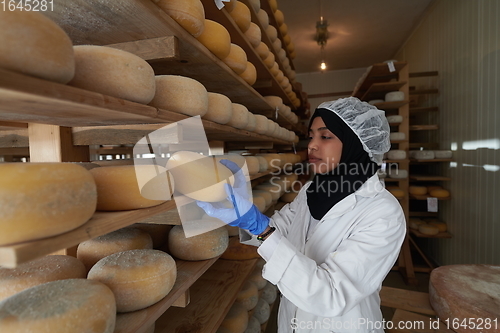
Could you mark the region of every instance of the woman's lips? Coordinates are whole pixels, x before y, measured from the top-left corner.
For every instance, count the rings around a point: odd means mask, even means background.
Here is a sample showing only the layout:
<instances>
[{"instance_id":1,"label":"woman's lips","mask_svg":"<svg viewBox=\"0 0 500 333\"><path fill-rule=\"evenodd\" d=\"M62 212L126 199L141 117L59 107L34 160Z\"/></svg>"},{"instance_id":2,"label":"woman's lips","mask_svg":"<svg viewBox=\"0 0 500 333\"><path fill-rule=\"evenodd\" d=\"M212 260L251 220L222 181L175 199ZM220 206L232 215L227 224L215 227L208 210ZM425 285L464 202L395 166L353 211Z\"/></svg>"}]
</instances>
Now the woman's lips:
<instances>
[{"instance_id":1,"label":"woman's lips","mask_svg":"<svg viewBox=\"0 0 500 333\"><path fill-rule=\"evenodd\" d=\"M320 159L316 157L309 157L308 161L310 162L308 163L315 163L319 161L320 161Z\"/></svg>"}]
</instances>

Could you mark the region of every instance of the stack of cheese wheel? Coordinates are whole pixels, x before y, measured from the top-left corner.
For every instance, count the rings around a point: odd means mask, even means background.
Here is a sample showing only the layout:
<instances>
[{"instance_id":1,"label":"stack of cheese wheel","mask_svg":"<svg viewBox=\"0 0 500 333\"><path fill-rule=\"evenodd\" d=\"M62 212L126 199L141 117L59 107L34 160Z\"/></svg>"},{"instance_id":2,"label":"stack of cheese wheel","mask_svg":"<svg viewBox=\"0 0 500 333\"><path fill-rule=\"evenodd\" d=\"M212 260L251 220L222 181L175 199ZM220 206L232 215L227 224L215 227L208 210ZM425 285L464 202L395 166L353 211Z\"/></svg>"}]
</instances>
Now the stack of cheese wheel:
<instances>
[{"instance_id":1,"label":"stack of cheese wheel","mask_svg":"<svg viewBox=\"0 0 500 333\"><path fill-rule=\"evenodd\" d=\"M86 279L66 279L46 283L27 289L0 302L0 325L2 333L28 332L47 333L87 332L104 333L113 333L115 328L116 312L115 296L109 287L97 281Z\"/></svg>"},{"instance_id":2,"label":"stack of cheese wheel","mask_svg":"<svg viewBox=\"0 0 500 333\"><path fill-rule=\"evenodd\" d=\"M114 166L95 168L89 171L94 178L98 193L97 202L97 210L108 211L130 210L155 206L171 199L174 187L173 179L165 168L145 165L124 165L120 166ZM140 188L137 180L143 178L149 178L150 175L151 179ZM156 175L158 168L161 173Z\"/></svg>"},{"instance_id":3,"label":"stack of cheese wheel","mask_svg":"<svg viewBox=\"0 0 500 333\"><path fill-rule=\"evenodd\" d=\"M153 0L157 5L177 22L181 26L192 35L195 37L201 36L205 26L205 13L203 5L200 0Z\"/></svg>"},{"instance_id":4,"label":"stack of cheese wheel","mask_svg":"<svg viewBox=\"0 0 500 333\"><path fill-rule=\"evenodd\" d=\"M48 255L22 264L12 269L0 267L0 301L9 297L26 289L48 282L66 279L86 278L87 272L82 262L72 256L62 255Z\"/></svg>"},{"instance_id":5,"label":"stack of cheese wheel","mask_svg":"<svg viewBox=\"0 0 500 333\"><path fill-rule=\"evenodd\" d=\"M219 327L224 328L233 333L244 333L247 327L248 323L248 313L246 309L241 303L235 302L229 310Z\"/></svg>"},{"instance_id":6,"label":"stack of cheese wheel","mask_svg":"<svg viewBox=\"0 0 500 333\"><path fill-rule=\"evenodd\" d=\"M281 168L282 164L281 157L279 154L269 153L261 153L263 154L259 154L256 156L261 156L267 160L269 168L268 166L268 170L269 169L275 170Z\"/></svg>"},{"instance_id":7,"label":"stack of cheese wheel","mask_svg":"<svg viewBox=\"0 0 500 333\"><path fill-rule=\"evenodd\" d=\"M222 60L227 66L237 74L240 75L246 70L248 62L246 52L239 46L231 42L230 52L228 56Z\"/></svg>"},{"instance_id":8,"label":"stack of cheese wheel","mask_svg":"<svg viewBox=\"0 0 500 333\"><path fill-rule=\"evenodd\" d=\"M260 256L257 252L257 247L249 245L243 244L240 242L239 237L231 237L229 240L228 247L221 256L222 259L233 260L248 260L253 259L260 258Z\"/></svg>"},{"instance_id":9,"label":"stack of cheese wheel","mask_svg":"<svg viewBox=\"0 0 500 333\"><path fill-rule=\"evenodd\" d=\"M196 38L201 43L217 57L220 59L224 59L229 55L231 47L231 41L230 34L224 26L217 22L211 20L205 19L204 30L201 35Z\"/></svg>"},{"instance_id":10,"label":"stack of cheese wheel","mask_svg":"<svg viewBox=\"0 0 500 333\"><path fill-rule=\"evenodd\" d=\"M139 103L148 104L153 98L155 94L155 75L151 66L143 59L131 53L121 50L109 47L92 45L79 45L74 47L75 61L76 65L74 78L68 84L72 86Z\"/></svg>"},{"instance_id":11,"label":"stack of cheese wheel","mask_svg":"<svg viewBox=\"0 0 500 333\"><path fill-rule=\"evenodd\" d=\"M231 225L225 225L224 227L226 228L228 232L228 236L230 237L229 245L228 248L229 248L231 241L231 237L238 236L239 234L239 227L229 226Z\"/></svg>"},{"instance_id":12,"label":"stack of cheese wheel","mask_svg":"<svg viewBox=\"0 0 500 333\"><path fill-rule=\"evenodd\" d=\"M221 124L227 124L230 120L232 116L232 103L230 99L226 96L218 93L208 92L208 105L207 112L201 118L212 121Z\"/></svg>"},{"instance_id":13,"label":"stack of cheese wheel","mask_svg":"<svg viewBox=\"0 0 500 333\"><path fill-rule=\"evenodd\" d=\"M156 78L156 92L154 98L149 104L153 106L174 112L185 114L191 116L204 116L208 110L208 93L206 89L202 84L195 80L190 78L176 75L158 75Z\"/></svg>"},{"instance_id":14,"label":"stack of cheese wheel","mask_svg":"<svg viewBox=\"0 0 500 333\"><path fill-rule=\"evenodd\" d=\"M127 227L128 228L123 228L81 243L77 246L77 257L85 266L88 271L101 259L115 253L135 249L153 249L153 244L151 236L146 232L137 228Z\"/></svg>"},{"instance_id":15,"label":"stack of cheese wheel","mask_svg":"<svg viewBox=\"0 0 500 333\"><path fill-rule=\"evenodd\" d=\"M0 67L12 71L18 72L43 79L65 84L73 78L75 70L75 64L74 53L71 39L59 26L44 15L33 11L19 11L1 10L0 15ZM22 38L16 36L22 32Z\"/></svg>"},{"instance_id":16,"label":"stack of cheese wheel","mask_svg":"<svg viewBox=\"0 0 500 333\"><path fill-rule=\"evenodd\" d=\"M96 185L89 171L78 165L70 163L1 163L0 168L0 207L2 214L0 221L0 245L26 241L53 236L72 230L82 225L90 219L95 211L97 199ZM46 207L52 207L58 209L50 209Z\"/></svg>"},{"instance_id":17,"label":"stack of cheese wheel","mask_svg":"<svg viewBox=\"0 0 500 333\"><path fill-rule=\"evenodd\" d=\"M116 310L119 312L129 312L145 308L159 301L169 293L175 282L177 275L176 263L170 255L162 251L149 249L143 249L141 250L132 250L115 253L100 260L93 266L88 275L88 279L98 281L105 284L112 290L116 300Z\"/></svg>"},{"instance_id":18,"label":"stack of cheese wheel","mask_svg":"<svg viewBox=\"0 0 500 333\"><path fill-rule=\"evenodd\" d=\"M235 302L237 302L244 306L247 311L252 310L257 304L259 297L259 292L257 286L253 283L247 280L243 285L237 295Z\"/></svg>"},{"instance_id":19,"label":"stack of cheese wheel","mask_svg":"<svg viewBox=\"0 0 500 333\"><path fill-rule=\"evenodd\" d=\"M186 238L182 226L175 226L170 230L168 243L170 252L173 256L183 260L194 261L211 259L220 255L227 249L229 240L227 228L222 227L194 236ZM199 223L203 223L202 219Z\"/></svg>"}]
</instances>

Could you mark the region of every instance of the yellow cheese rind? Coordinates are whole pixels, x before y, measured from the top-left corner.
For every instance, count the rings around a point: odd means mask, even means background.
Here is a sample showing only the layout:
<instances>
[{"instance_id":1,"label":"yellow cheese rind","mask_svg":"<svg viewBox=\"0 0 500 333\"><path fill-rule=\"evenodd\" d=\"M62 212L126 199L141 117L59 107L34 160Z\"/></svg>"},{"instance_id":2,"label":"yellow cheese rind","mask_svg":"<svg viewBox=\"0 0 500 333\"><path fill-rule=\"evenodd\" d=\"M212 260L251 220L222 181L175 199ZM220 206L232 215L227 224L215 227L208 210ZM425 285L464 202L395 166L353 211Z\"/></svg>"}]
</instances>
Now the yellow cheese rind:
<instances>
[{"instance_id":1,"label":"yellow cheese rind","mask_svg":"<svg viewBox=\"0 0 500 333\"><path fill-rule=\"evenodd\" d=\"M243 3L239 1L237 1L234 8L230 13L231 16L237 25L244 34L248 29L249 29L251 21L251 14L249 8Z\"/></svg>"},{"instance_id":2,"label":"yellow cheese rind","mask_svg":"<svg viewBox=\"0 0 500 333\"><path fill-rule=\"evenodd\" d=\"M11 11L4 8L0 13L0 67L9 70L64 84L70 81L74 77L75 66L72 42L66 33L54 22L41 13L33 11Z\"/></svg>"},{"instance_id":3,"label":"yellow cheese rind","mask_svg":"<svg viewBox=\"0 0 500 333\"><path fill-rule=\"evenodd\" d=\"M85 267L81 261L71 256L63 255L47 255L22 264L13 269L3 268L0 267L0 301L24 290L47 282L66 279L85 278L87 273Z\"/></svg>"},{"instance_id":4,"label":"yellow cheese rind","mask_svg":"<svg viewBox=\"0 0 500 333\"><path fill-rule=\"evenodd\" d=\"M91 174L84 167L71 163L1 163L0 171L0 245L37 239L57 235L74 229L82 225L91 218L96 209L97 195L96 186Z\"/></svg>"},{"instance_id":5,"label":"yellow cheese rind","mask_svg":"<svg viewBox=\"0 0 500 333\"><path fill-rule=\"evenodd\" d=\"M182 226L174 226L170 232L169 237L169 249L171 254L179 259L191 261L205 260L214 258L220 255L227 249L229 241L228 232L225 227L218 228L198 235L186 238ZM203 223L203 219L198 222Z\"/></svg>"},{"instance_id":6,"label":"yellow cheese rind","mask_svg":"<svg viewBox=\"0 0 500 333\"><path fill-rule=\"evenodd\" d=\"M208 120L221 124L227 124L231 118L232 114L232 103L230 99L226 96L218 93L208 92L208 109L206 114L201 118Z\"/></svg>"},{"instance_id":7,"label":"yellow cheese rind","mask_svg":"<svg viewBox=\"0 0 500 333\"><path fill-rule=\"evenodd\" d=\"M196 38L216 56L220 59L224 59L229 55L231 46L231 39L229 33L225 27L219 23L211 20L205 19L205 27L203 33Z\"/></svg>"},{"instance_id":8,"label":"yellow cheese rind","mask_svg":"<svg viewBox=\"0 0 500 333\"><path fill-rule=\"evenodd\" d=\"M248 114L248 118L247 125L243 128L246 130L252 132L255 130L256 126L256 118L254 114L250 112Z\"/></svg>"},{"instance_id":9,"label":"yellow cheese rind","mask_svg":"<svg viewBox=\"0 0 500 333\"><path fill-rule=\"evenodd\" d=\"M149 249L144 249L140 250L132 250L115 253L100 260L93 266L88 275L88 279L98 281L106 285L113 291L116 301L116 308L117 312L129 312L145 308L156 303L165 297L171 290L175 282L177 274L176 263L170 255L162 251Z\"/></svg>"},{"instance_id":10,"label":"yellow cheese rind","mask_svg":"<svg viewBox=\"0 0 500 333\"><path fill-rule=\"evenodd\" d=\"M427 187L423 186L419 186L411 185L413 186L409 186L409 193L415 195L423 195L427 194Z\"/></svg>"},{"instance_id":11,"label":"yellow cheese rind","mask_svg":"<svg viewBox=\"0 0 500 333\"><path fill-rule=\"evenodd\" d=\"M254 48L258 47L261 42L261 31L258 25L252 22L251 23L249 29L244 33L246 37L247 37L251 44Z\"/></svg>"},{"instance_id":12,"label":"yellow cheese rind","mask_svg":"<svg viewBox=\"0 0 500 333\"><path fill-rule=\"evenodd\" d=\"M439 233L439 228L435 226L427 224L422 224L418 225L418 231L423 234L428 235L435 235Z\"/></svg>"},{"instance_id":13,"label":"yellow cheese rind","mask_svg":"<svg viewBox=\"0 0 500 333\"><path fill-rule=\"evenodd\" d=\"M204 31L205 13L203 5L200 0L153 0L157 5L177 22L181 26L192 35L197 38Z\"/></svg>"},{"instance_id":14,"label":"yellow cheese rind","mask_svg":"<svg viewBox=\"0 0 500 333\"><path fill-rule=\"evenodd\" d=\"M278 26L281 26L284 22L284 15L282 11L278 9L274 12L274 15Z\"/></svg>"},{"instance_id":15,"label":"yellow cheese rind","mask_svg":"<svg viewBox=\"0 0 500 333\"><path fill-rule=\"evenodd\" d=\"M439 232L446 232L447 230L447 224L443 222L435 221L431 221L427 223L438 228Z\"/></svg>"},{"instance_id":16,"label":"yellow cheese rind","mask_svg":"<svg viewBox=\"0 0 500 333\"><path fill-rule=\"evenodd\" d=\"M247 327L248 323L248 312L242 304L235 302L229 310L221 324L221 328L225 328L234 333L243 333Z\"/></svg>"},{"instance_id":17,"label":"yellow cheese rind","mask_svg":"<svg viewBox=\"0 0 500 333\"><path fill-rule=\"evenodd\" d=\"M446 198L450 196L450 192L448 190L442 189L434 189L429 191L429 195L432 197L441 198Z\"/></svg>"},{"instance_id":18,"label":"yellow cheese rind","mask_svg":"<svg viewBox=\"0 0 500 333\"><path fill-rule=\"evenodd\" d=\"M95 238L80 243L77 248L77 258L85 265L87 272L101 259L115 253L129 250L140 249L153 249L152 237L145 231L135 228L128 227L130 228L123 228Z\"/></svg>"},{"instance_id":19,"label":"yellow cheese rind","mask_svg":"<svg viewBox=\"0 0 500 333\"><path fill-rule=\"evenodd\" d=\"M262 9L261 9L257 12L257 16L259 21L260 22L263 29L267 29L267 28L269 25L269 17L267 13L267 12Z\"/></svg>"},{"instance_id":20,"label":"yellow cheese rind","mask_svg":"<svg viewBox=\"0 0 500 333\"><path fill-rule=\"evenodd\" d=\"M205 115L208 109L208 94L206 88L199 82L193 79L186 77L174 75L160 75L156 77L156 92L154 98L149 104L150 105L167 110L192 116L200 115L201 116Z\"/></svg>"},{"instance_id":21,"label":"yellow cheese rind","mask_svg":"<svg viewBox=\"0 0 500 333\"><path fill-rule=\"evenodd\" d=\"M39 333L66 333L70 332L89 333L114 333L116 310L115 298L112 291L105 285L99 282L86 279L65 279L46 283L25 290L0 302L0 325L2 333L34 332Z\"/></svg>"},{"instance_id":22,"label":"yellow cheese rind","mask_svg":"<svg viewBox=\"0 0 500 333\"><path fill-rule=\"evenodd\" d=\"M155 94L155 75L151 66L143 59L131 53L121 50L109 47L92 45L79 45L74 47L75 63L76 64L74 77L68 84L72 86L139 103L148 104L153 98Z\"/></svg>"},{"instance_id":23,"label":"yellow cheese rind","mask_svg":"<svg viewBox=\"0 0 500 333\"><path fill-rule=\"evenodd\" d=\"M245 51L241 47L237 45L232 43L230 52L228 56L222 60L225 64L237 74L242 74L246 70L247 64L247 56Z\"/></svg>"},{"instance_id":24,"label":"yellow cheese rind","mask_svg":"<svg viewBox=\"0 0 500 333\"><path fill-rule=\"evenodd\" d=\"M232 103L233 108L232 115L231 119L230 120L226 125L241 129L245 128L247 124L249 115L248 117L249 112L247 108L243 105L238 103Z\"/></svg>"},{"instance_id":25,"label":"yellow cheese rind","mask_svg":"<svg viewBox=\"0 0 500 333\"><path fill-rule=\"evenodd\" d=\"M227 2L223 2L224 6L224 7L227 11L229 13L233 11L235 7L236 3L239 0L231 0Z\"/></svg>"},{"instance_id":26,"label":"yellow cheese rind","mask_svg":"<svg viewBox=\"0 0 500 333\"><path fill-rule=\"evenodd\" d=\"M261 42L255 49L256 53L257 52L261 59L266 59L268 56L270 52L268 47L265 43Z\"/></svg>"},{"instance_id":27,"label":"yellow cheese rind","mask_svg":"<svg viewBox=\"0 0 500 333\"><path fill-rule=\"evenodd\" d=\"M260 163L259 165L259 160L254 156L244 156L247 166L249 174L252 175L259 173Z\"/></svg>"},{"instance_id":28,"label":"yellow cheese rind","mask_svg":"<svg viewBox=\"0 0 500 333\"><path fill-rule=\"evenodd\" d=\"M252 310L257 304L259 297L258 289L256 285L250 281L246 281L241 288L236 297L235 303L236 302L237 302L243 305L247 311Z\"/></svg>"},{"instance_id":29,"label":"yellow cheese rind","mask_svg":"<svg viewBox=\"0 0 500 333\"><path fill-rule=\"evenodd\" d=\"M241 74L240 75L241 78L250 85L252 86L256 82L257 78L257 72L255 67L251 62L247 62L247 66L245 71Z\"/></svg>"}]
</instances>

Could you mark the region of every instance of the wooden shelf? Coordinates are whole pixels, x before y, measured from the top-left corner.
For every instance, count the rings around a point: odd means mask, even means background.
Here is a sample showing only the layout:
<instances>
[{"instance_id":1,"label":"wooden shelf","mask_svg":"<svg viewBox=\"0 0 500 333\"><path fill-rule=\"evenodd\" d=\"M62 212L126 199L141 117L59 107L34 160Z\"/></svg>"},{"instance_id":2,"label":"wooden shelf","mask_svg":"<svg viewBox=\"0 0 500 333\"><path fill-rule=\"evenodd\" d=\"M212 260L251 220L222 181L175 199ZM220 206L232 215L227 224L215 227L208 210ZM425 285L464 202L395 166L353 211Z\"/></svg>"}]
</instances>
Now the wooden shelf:
<instances>
[{"instance_id":1,"label":"wooden shelf","mask_svg":"<svg viewBox=\"0 0 500 333\"><path fill-rule=\"evenodd\" d=\"M427 72L419 72L409 73L409 76L410 78L415 77L423 77L438 76L438 71L429 71Z\"/></svg>"},{"instance_id":2,"label":"wooden shelf","mask_svg":"<svg viewBox=\"0 0 500 333\"><path fill-rule=\"evenodd\" d=\"M365 78L360 86L353 92L352 96L359 98L361 98L372 85L376 83L389 82L392 78L396 78L398 75L400 70L408 64L405 62L394 62L395 72L390 72L388 63L378 63L373 65L369 68L365 74Z\"/></svg>"},{"instance_id":3,"label":"wooden shelf","mask_svg":"<svg viewBox=\"0 0 500 333\"><path fill-rule=\"evenodd\" d=\"M424 175L410 175L410 180L413 181L451 181L451 178L449 177L440 176Z\"/></svg>"},{"instance_id":4,"label":"wooden shelf","mask_svg":"<svg viewBox=\"0 0 500 333\"><path fill-rule=\"evenodd\" d=\"M253 270L258 259L236 261L228 260L218 260L194 283L190 289L190 294L191 302L186 308L178 308L170 307L156 322L155 333L181 333L185 332L196 333L211 333L216 332L235 299L244 282Z\"/></svg>"},{"instance_id":5,"label":"wooden shelf","mask_svg":"<svg viewBox=\"0 0 500 333\"><path fill-rule=\"evenodd\" d=\"M412 142L414 143L409 143L409 148L412 149L417 149L421 148L433 150L438 150L439 148L439 143L431 142L419 143Z\"/></svg>"},{"instance_id":6,"label":"wooden shelf","mask_svg":"<svg viewBox=\"0 0 500 333\"><path fill-rule=\"evenodd\" d=\"M421 233L417 230L409 228L410 232L416 236L418 237L425 238L452 238L452 236L450 233L446 232L439 232L438 234L434 235L426 235Z\"/></svg>"},{"instance_id":7,"label":"wooden shelf","mask_svg":"<svg viewBox=\"0 0 500 333\"><path fill-rule=\"evenodd\" d=\"M402 101L384 102L372 104L375 106L379 109L383 110L388 109L397 109L409 103L409 101L408 100L404 100Z\"/></svg>"},{"instance_id":8,"label":"wooden shelf","mask_svg":"<svg viewBox=\"0 0 500 333\"><path fill-rule=\"evenodd\" d=\"M428 112L432 112L439 111L439 108L435 106L433 107L414 107L409 109L410 113L415 113Z\"/></svg>"},{"instance_id":9,"label":"wooden shelf","mask_svg":"<svg viewBox=\"0 0 500 333\"><path fill-rule=\"evenodd\" d=\"M438 215L438 213L436 212L428 212L414 211L410 211L409 216L412 217L437 217Z\"/></svg>"},{"instance_id":10,"label":"wooden shelf","mask_svg":"<svg viewBox=\"0 0 500 333\"><path fill-rule=\"evenodd\" d=\"M408 179L404 178L405 179L389 178L387 177L382 179L386 182L396 182L405 181Z\"/></svg>"},{"instance_id":11,"label":"wooden shelf","mask_svg":"<svg viewBox=\"0 0 500 333\"><path fill-rule=\"evenodd\" d=\"M415 131L432 130L438 130L439 128L439 126L434 124L430 125L410 125L409 128L410 131Z\"/></svg>"},{"instance_id":12,"label":"wooden shelf","mask_svg":"<svg viewBox=\"0 0 500 333\"><path fill-rule=\"evenodd\" d=\"M421 200L426 200L432 196L428 195L416 195L410 194L410 199ZM442 197L436 198L439 200L450 200L451 198L449 195L448 197L440 198Z\"/></svg>"},{"instance_id":13,"label":"wooden shelf","mask_svg":"<svg viewBox=\"0 0 500 333\"><path fill-rule=\"evenodd\" d=\"M75 246L82 242L108 233L119 229L161 213L171 210L175 208L175 201L171 200L154 207L128 211L110 212L96 212L91 219L81 226L71 231L59 235L32 241L0 246L0 266L12 268L22 263L57 251Z\"/></svg>"},{"instance_id":14,"label":"wooden shelf","mask_svg":"<svg viewBox=\"0 0 500 333\"><path fill-rule=\"evenodd\" d=\"M216 262L218 258L208 259L210 260L196 261L190 261L176 260L177 268L177 279L172 289L166 297L153 305L145 309L127 313L119 313L117 316L117 321L114 333L143 333L149 327L169 308L173 305L175 305L175 301L187 293L195 281L203 274Z\"/></svg>"},{"instance_id":15,"label":"wooden shelf","mask_svg":"<svg viewBox=\"0 0 500 333\"><path fill-rule=\"evenodd\" d=\"M429 163L446 162L451 162L454 160L450 159L410 159L410 163Z\"/></svg>"},{"instance_id":16,"label":"wooden shelf","mask_svg":"<svg viewBox=\"0 0 500 333\"><path fill-rule=\"evenodd\" d=\"M390 143L393 144L406 143L409 141L407 140L391 140Z\"/></svg>"},{"instance_id":17,"label":"wooden shelf","mask_svg":"<svg viewBox=\"0 0 500 333\"><path fill-rule=\"evenodd\" d=\"M402 87L407 83L406 81L402 81L400 82L387 82L375 83L371 85L362 97L361 99L364 100L370 100L375 99L384 98L386 93L399 90Z\"/></svg>"},{"instance_id":18,"label":"wooden shelf","mask_svg":"<svg viewBox=\"0 0 500 333\"><path fill-rule=\"evenodd\" d=\"M387 160L383 160L383 163L402 163L409 162L409 159L405 159L393 160L385 159Z\"/></svg>"}]
</instances>

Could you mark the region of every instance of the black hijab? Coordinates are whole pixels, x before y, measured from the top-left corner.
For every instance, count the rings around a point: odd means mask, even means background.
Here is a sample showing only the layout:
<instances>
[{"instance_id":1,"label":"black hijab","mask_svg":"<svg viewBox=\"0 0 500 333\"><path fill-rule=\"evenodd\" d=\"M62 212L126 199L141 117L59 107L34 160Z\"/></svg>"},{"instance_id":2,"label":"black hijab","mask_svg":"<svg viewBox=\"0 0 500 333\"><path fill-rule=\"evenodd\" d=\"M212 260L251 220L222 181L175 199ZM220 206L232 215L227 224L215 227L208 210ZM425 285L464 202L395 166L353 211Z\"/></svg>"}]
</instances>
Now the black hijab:
<instances>
[{"instance_id":1,"label":"black hijab","mask_svg":"<svg viewBox=\"0 0 500 333\"><path fill-rule=\"evenodd\" d=\"M379 167L376 163L371 160L368 154L363 148L362 144L359 138L349 126L333 111L326 109L316 109L309 123L309 130L315 117L321 117L329 130L338 137L343 144L340 162L336 168L325 174L315 174L312 182L307 190L307 201L310 213L315 219L319 220L337 203L360 188L367 180L376 173Z\"/></svg>"}]
</instances>

